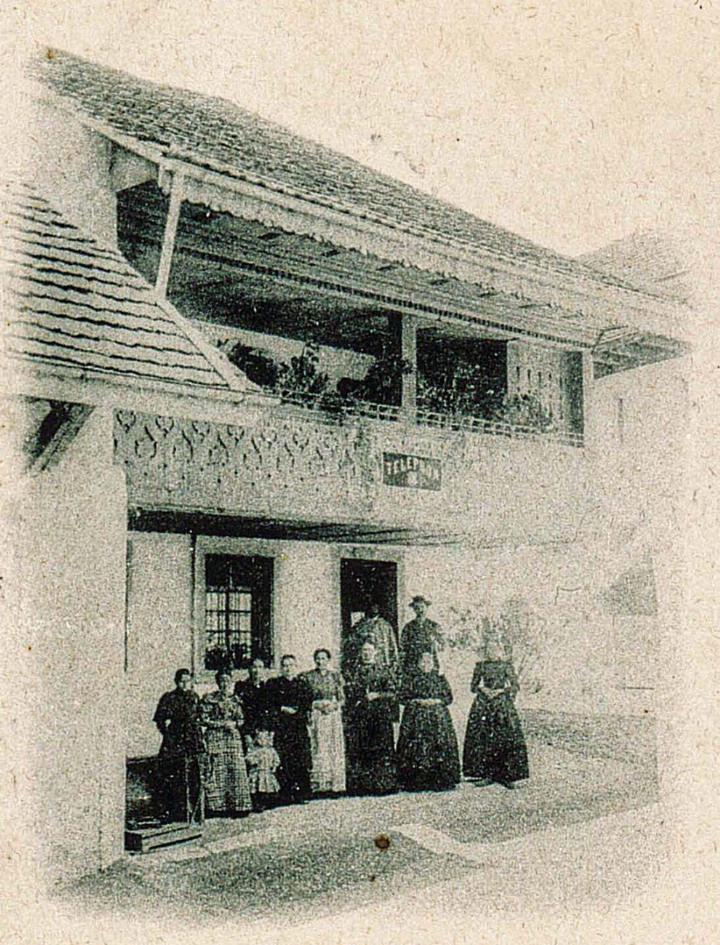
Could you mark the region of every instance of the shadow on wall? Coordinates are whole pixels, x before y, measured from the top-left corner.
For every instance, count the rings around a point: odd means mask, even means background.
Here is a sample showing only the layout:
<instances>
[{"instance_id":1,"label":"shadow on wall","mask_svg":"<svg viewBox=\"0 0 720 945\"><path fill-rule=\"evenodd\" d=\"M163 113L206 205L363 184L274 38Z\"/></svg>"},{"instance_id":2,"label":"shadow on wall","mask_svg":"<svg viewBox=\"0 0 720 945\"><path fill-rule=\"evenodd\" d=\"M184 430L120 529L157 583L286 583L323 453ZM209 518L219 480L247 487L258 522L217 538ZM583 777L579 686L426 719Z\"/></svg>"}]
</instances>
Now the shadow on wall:
<instances>
[{"instance_id":1,"label":"shadow on wall","mask_svg":"<svg viewBox=\"0 0 720 945\"><path fill-rule=\"evenodd\" d=\"M655 577L650 556L646 555L641 562L626 570L614 581L597 595L598 603L605 612L614 616L657 616L657 597Z\"/></svg>"}]
</instances>

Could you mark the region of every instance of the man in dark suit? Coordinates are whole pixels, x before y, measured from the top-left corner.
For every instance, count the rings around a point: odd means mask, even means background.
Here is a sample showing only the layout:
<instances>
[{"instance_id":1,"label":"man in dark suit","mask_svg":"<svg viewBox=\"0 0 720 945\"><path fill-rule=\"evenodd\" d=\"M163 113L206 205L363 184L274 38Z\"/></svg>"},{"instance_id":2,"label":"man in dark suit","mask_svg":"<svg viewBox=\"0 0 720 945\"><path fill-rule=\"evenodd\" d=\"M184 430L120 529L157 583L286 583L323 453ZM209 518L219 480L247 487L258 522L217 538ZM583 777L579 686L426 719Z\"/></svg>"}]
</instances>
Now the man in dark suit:
<instances>
[{"instance_id":1,"label":"man in dark suit","mask_svg":"<svg viewBox=\"0 0 720 945\"><path fill-rule=\"evenodd\" d=\"M400 647L401 655L401 668L403 679L408 679L417 668L421 654L428 652L432 654L435 669L440 670L438 654L443 645L441 629L438 624L427 617L427 611L432 603L421 595L416 595L410 603L410 607L415 611L416 616L413 620L406 624L402 631Z\"/></svg>"}]
</instances>

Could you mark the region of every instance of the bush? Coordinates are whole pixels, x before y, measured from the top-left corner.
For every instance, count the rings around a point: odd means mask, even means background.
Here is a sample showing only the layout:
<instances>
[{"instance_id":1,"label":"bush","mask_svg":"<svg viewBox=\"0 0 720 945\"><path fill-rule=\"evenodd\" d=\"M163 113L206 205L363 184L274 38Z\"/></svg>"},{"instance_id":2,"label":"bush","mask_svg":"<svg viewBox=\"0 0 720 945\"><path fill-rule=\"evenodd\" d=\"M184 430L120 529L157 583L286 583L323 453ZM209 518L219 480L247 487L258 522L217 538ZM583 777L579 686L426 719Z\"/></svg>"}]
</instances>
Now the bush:
<instances>
[{"instance_id":1,"label":"bush","mask_svg":"<svg viewBox=\"0 0 720 945\"><path fill-rule=\"evenodd\" d=\"M522 427L539 432L548 432L553 429L554 423L552 418L535 395L529 394L504 396L501 403L494 411L491 418L496 423L506 424L512 427Z\"/></svg>"},{"instance_id":2,"label":"bush","mask_svg":"<svg viewBox=\"0 0 720 945\"><path fill-rule=\"evenodd\" d=\"M253 382L267 389L279 391L283 390L320 396L329 392L331 400L337 398L329 390L329 379L327 374L319 370L319 351L316 345L307 344L300 354L291 358L289 363L277 361L263 350L238 343L232 346L226 353L230 361L244 373Z\"/></svg>"},{"instance_id":3,"label":"bush","mask_svg":"<svg viewBox=\"0 0 720 945\"><path fill-rule=\"evenodd\" d=\"M244 373L250 381L262 387L273 389L277 386L280 367L274 359L261 350L243 344L238 342L229 349L226 354L231 363Z\"/></svg>"},{"instance_id":4,"label":"bush","mask_svg":"<svg viewBox=\"0 0 720 945\"><path fill-rule=\"evenodd\" d=\"M294 392L321 395L328 391L329 379L327 373L319 371L319 350L316 345L308 344L303 349L300 355L292 357L289 363L281 363L278 367L277 388Z\"/></svg>"},{"instance_id":5,"label":"bush","mask_svg":"<svg viewBox=\"0 0 720 945\"><path fill-rule=\"evenodd\" d=\"M384 349L369 367L364 378L360 381L352 395L358 399L374 403L385 404L398 404L400 400L402 380L403 376L413 373L413 366L408 360L403 358L397 353Z\"/></svg>"},{"instance_id":6,"label":"bush","mask_svg":"<svg viewBox=\"0 0 720 945\"><path fill-rule=\"evenodd\" d=\"M475 658L481 657L487 638L495 634L501 639L512 658L518 678L526 691L533 693L541 691L543 684L540 668L540 657L542 644L546 631L546 620L521 597L509 597L497 611L492 611L486 603L477 603L461 610L453 609L453 617L444 635L445 645L451 649L472 653Z\"/></svg>"},{"instance_id":7,"label":"bush","mask_svg":"<svg viewBox=\"0 0 720 945\"><path fill-rule=\"evenodd\" d=\"M485 418L489 418L500 405L504 393L498 387L497 381L490 378L484 365L461 361L454 357L441 357L440 359L425 363L418 377L418 401L424 409L450 416Z\"/></svg>"}]
</instances>

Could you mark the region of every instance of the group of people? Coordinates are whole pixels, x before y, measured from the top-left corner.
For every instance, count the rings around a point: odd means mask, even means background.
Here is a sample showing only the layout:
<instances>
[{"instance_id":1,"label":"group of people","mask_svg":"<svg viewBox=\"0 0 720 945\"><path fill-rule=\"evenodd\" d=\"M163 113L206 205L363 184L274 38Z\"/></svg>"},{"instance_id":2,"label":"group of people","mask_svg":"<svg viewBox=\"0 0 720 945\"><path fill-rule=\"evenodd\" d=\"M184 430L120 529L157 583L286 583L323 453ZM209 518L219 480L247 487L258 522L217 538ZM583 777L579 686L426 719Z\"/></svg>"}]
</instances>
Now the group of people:
<instances>
[{"instance_id":1,"label":"group of people","mask_svg":"<svg viewBox=\"0 0 720 945\"><path fill-rule=\"evenodd\" d=\"M430 602L418 595L410 603L417 616L403 628L398 645L393 627L382 617L376 604L371 604L365 617L353 626L344 644L340 672L332 667L332 653L324 646L314 651L314 669L299 674L295 656L286 653L280 661L280 674L266 680L263 660L253 660L247 679L235 683L229 670L216 673L217 689L200 699L192 687L192 676L186 668L176 671L176 688L161 697L154 720L163 737L160 755L164 772L161 813L166 819L180 819L194 792L188 788L188 771L203 783L206 812L212 814L241 815L281 803L303 803L316 796L388 794L400 791L452 790L464 776L482 783L497 782L509 788L529 775L526 745L514 701L518 687L510 654L502 638L487 638L471 684L475 698L468 721L461 768L458 741L448 708L453 700L452 688L440 670L438 654L443 644L439 626L426 616Z\"/></svg>"}]
</instances>

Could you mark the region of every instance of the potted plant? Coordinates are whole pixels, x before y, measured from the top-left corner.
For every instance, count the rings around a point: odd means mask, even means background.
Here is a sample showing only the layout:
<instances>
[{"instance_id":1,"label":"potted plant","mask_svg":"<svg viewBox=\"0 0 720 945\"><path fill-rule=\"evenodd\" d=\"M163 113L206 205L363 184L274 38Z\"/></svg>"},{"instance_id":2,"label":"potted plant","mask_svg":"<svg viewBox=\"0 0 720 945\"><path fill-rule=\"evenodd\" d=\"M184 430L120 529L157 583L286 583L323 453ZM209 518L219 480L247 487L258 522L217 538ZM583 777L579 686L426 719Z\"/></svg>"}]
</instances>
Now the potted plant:
<instances>
[{"instance_id":1,"label":"potted plant","mask_svg":"<svg viewBox=\"0 0 720 945\"><path fill-rule=\"evenodd\" d=\"M553 419L537 397L532 394L518 394L504 397L501 403L493 413L492 418L494 422L506 425L510 428L519 428L535 432L550 432L554 427Z\"/></svg>"}]
</instances>

